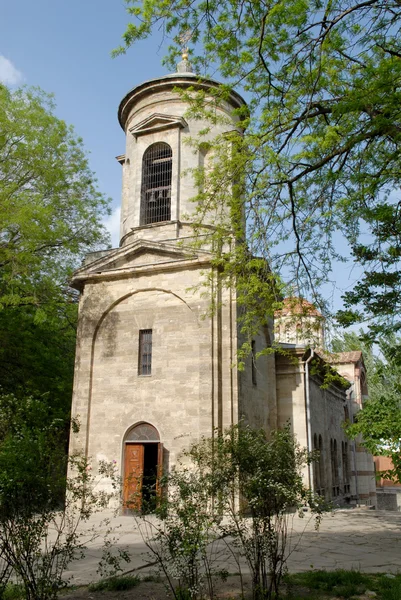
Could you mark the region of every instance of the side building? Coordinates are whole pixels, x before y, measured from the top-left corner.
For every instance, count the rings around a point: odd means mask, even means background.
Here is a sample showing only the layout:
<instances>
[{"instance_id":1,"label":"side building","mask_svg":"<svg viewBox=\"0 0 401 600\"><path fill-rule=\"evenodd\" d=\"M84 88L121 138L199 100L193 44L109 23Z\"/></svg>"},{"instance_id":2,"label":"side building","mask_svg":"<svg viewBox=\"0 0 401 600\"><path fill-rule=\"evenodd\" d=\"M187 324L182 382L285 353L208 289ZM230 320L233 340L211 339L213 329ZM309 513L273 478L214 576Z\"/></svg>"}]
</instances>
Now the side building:
<instances>
[{"instance_id":1,"label":"side building","mask_svg":"<svg viewBox=\"0 0 401 600\"><path fill-rule=\"evenodd\" d=\"M310 302L296 298L284 300L283 309L277 312L275 317L275 338L282 350L276 353L276 387L278 422L279 428L289 421L300 444L310 450L319 452L319 461L311 464L304 474L305 480L312 489L336 505L361 504L373 507L377 505L375 473L373 458L358 441L349 441L344 430L344 424L355 418L367 396L366 375L361 351L332 354L322 349L324 342L324 318Z\"/></svg>"}]
</instances>

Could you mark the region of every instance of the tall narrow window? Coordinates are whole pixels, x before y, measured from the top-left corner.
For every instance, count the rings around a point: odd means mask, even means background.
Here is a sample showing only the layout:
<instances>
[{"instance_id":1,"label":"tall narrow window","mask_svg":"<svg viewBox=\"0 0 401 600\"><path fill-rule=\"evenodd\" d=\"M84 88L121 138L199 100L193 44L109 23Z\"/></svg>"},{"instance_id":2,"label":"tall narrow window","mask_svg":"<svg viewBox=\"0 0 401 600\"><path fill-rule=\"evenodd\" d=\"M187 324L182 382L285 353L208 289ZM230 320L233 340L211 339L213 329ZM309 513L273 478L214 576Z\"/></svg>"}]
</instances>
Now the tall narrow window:
<instances>
[{"instance_id":1,"label":"tall narrow window","mask_svg":"<svg viewBox=\"0 0 401 600\"><path fill-rule=\"evenodd\" d=\"M256 341L252 340L251 345L251 350L252 370L252 384L256 386L257 384L256 360L256 351L255 342Z\"/></svg>"},{"instance_id":2,"label":"tall narrow window","mask_svg":"<svg viewBox=\"0 0 401 600\"><path fill-rule=\"evenodd\" d=\"M152 145L146 150L143 157L142 170L141 209L141 225L144 225L171 220L171 190L172 168L172 150L170 146L163 142L159 142Z\"/></svg>"},{"instance_id":3,"label":"tall narrow window","mask_svg":"<svg viewBox=\"0 0 401 600\"><path fill-rule=\"evenodd\" d=\"M138 365L138 375L151 375L152 357L152 329L147 329L145 330L139 330L139 342Z\"/></svg>"}]
</instances>

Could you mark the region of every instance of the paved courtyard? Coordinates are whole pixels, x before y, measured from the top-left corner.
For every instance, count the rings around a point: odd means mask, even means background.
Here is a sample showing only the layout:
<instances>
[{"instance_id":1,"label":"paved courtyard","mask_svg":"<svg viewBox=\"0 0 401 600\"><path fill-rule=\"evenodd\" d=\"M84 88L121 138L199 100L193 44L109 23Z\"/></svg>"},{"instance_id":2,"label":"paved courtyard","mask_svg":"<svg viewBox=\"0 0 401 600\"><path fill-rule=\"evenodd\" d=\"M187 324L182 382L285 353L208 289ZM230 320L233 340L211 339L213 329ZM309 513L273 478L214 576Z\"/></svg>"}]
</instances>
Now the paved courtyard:
<instances>
[{"instance_id":1,"label":"paved courtyard","mask_svg":"<svg viewBox=\"0 0 401 600\"><path fill-rule=\"evenodd\" d=\"M339 568L353 569L368 572L381 572L394 573L401 572L401 513L371 510L361 508L336 511L324 517L318 530L315 530L314 522L307 513L303 519L294 516L290 542L292 551L287 564L292 573L312 569L324 569L331 570ZM118 538L118 545L127 549L131 556L131 564L123 565L125 571L146 573L155 569L146 553L146 548L132 516L110 517L115 538ZM73 575L73 582L77 584L85 584L100 578L96 571L101 554L102 540L107 528L98 515L92 523L100 538L90 544L84 559L73 562L67 575ZM225 551L220 560L221 566L232 572L239 571L234 561L229 559L229 552Z\"/></svg>"}]
</instances>

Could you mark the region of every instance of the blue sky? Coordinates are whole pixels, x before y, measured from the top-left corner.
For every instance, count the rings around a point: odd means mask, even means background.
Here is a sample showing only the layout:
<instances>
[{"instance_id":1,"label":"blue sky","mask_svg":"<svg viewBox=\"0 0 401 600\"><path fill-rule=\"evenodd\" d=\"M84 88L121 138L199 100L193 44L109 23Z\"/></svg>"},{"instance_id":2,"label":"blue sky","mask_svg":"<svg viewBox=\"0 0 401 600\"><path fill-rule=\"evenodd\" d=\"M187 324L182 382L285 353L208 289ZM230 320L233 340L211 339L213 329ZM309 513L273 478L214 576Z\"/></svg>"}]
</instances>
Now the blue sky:
<instances>
[{"instance_id":1,"label":"blue sky","mask_svg":"<svg viewBox=\"0 0 401 600\"><path fill-rule=\"evenodd\" d=\"M166 74L167 70L161 63L164 52L159 46L159 37L142 42L129 50L126 55L111 59L111 50L119 45L129 18L123 0L21 0L13 2L3 1L0 13L0 81L12 86L23 84L40 87L47 92L54 93L57 106L57 115L73 126L81 137L90 156L91 167L97 176L101 191L112 198L113 213L106 224L112 235L113 246L119 246L119 211L121 196L121 167L114 157L125 151L124 135L117 121L117 107L127 91L144 80ZM338 264L335 268L335 276L342 289L335 286L326 286L325 295L337 309L341 303L340 298L342 290L350 288L358 273Z\"/></svg>"},{"instance_id":2,"label":"blue sky","mask_svg":"<svg viewBox=\"0 0 401 600\"><path fill-rule=\"evenodd\" d=\"M113 214L108 224L113 237L113 246L118 245L118 230L121 187L121 166L114 157L125 152L124 136L117 120L117 109L120 101L128 90L144 80L168 73L161 63L163 51L158 49L158 41L146 41L133 48L124 56L112 59L110 55L112 49L118 46L128 20L124 2L119 0L20 0L12 2L2 2L0 14L0 80L11 86L20 85L38 86L47 92L54 93L57 106L57 115L73 126L84 141L85 147L90 154L91 167L97 176L100 190L113 199Z\"/></svg>"}]
</instances>

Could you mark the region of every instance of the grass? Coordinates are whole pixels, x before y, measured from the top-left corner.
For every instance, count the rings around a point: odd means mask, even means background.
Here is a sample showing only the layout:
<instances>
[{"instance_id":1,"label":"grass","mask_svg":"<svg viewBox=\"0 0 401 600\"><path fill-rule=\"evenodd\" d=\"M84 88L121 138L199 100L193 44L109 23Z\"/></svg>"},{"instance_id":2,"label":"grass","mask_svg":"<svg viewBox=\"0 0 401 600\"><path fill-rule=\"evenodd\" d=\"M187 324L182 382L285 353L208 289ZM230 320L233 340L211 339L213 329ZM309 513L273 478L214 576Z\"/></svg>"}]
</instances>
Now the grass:
<instances>
[{"instance_id":1,"label":"grass","mask_svg":"<svg viewBox=\"0 0 401 600\"><path fill-rule=\"evenodd\" d=\"M25 596L24 589L22 585L20 585L12 583L8 583L5 588L3 593L2 600L22 600Z\"/></svg>"},{"instance_id":2,"label":"grass","mask_svg":"<svg viewBox=\"0 0 401 600\"><path fill-rule=\"evenodd\" d=\"M162 578L160 574L161 573L155 572L157 573L150 573L141 577L141 581L146 582L153 582L158 583L162 582Z\"/></svg>"},{"instance_id":3,"label":"grass","mask_svg":"<svg viewBox=\"0 0 401 600\"><path fill-rule=\"evenodd\" d=\"M101 580L95 583L90 584L87 588L91 591L123 591L131 589L139 585L141 579L137 576L128 576L113 577L106 579Z\"/></svg>"},{"instance_id":4,"label":"grass","mask_svg":"<svg viewBox=\"0 0 401 600\"><path fill-rule=\"evenodd\" d=\"M336 598L344 600L356 600L366 592L371 591L376 593L375 600L401 600L401 574L389 577L384 574L368 574L353 570L322 571L313 570L308 572L286 575L280 598L284 600L326 600ZM102 580L89 586L90 592L107 591L124 591L138 586L141 581L160 582L160 575L149 574L141 579L135 575L118 576ZM189 592L184 589L178 589L177 594L180 600L189 600ZM4 597L4 600L20 600L20 596L10 589L10 594Z\"/></svg>"},{"instance_id":5,"label":"grass","mask_svg":"<svg viewBox=\"0 0 401 600\"><path fill-rule=\"evenodd\" d=\"M401 575L397 575L393 578L389 578L384 574L367 574L352 570L320 571L316 570L292 575L285 576L285 584L287 588L287 596L284 597L290 600L297 600L302 598L302 600L335 597L351 600L369 591L375 591L377 600L400 600L401 596Z\"/></svg>"}]
</instances>

